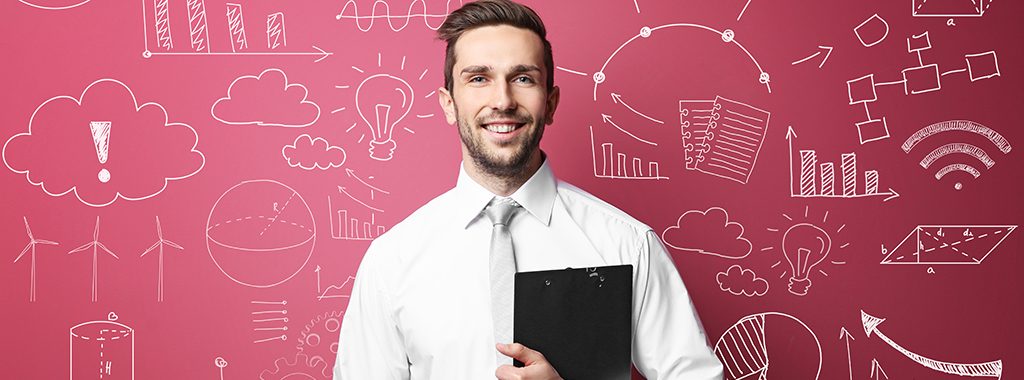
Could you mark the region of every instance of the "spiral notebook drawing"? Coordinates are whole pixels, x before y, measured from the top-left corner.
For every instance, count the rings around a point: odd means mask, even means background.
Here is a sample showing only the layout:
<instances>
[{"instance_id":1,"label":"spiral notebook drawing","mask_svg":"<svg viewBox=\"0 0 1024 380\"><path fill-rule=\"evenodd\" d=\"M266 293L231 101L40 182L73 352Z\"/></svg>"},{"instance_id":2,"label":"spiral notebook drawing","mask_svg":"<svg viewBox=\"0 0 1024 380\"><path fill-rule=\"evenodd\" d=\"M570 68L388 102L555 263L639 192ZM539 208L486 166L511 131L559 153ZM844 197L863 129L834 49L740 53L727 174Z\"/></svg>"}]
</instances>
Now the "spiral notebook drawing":
<instances>
[{"instance_id":1,"label":"spiral notebook drawing","mask_svg":"<svg viewBox=\"0 0 1024 380\"><path fill-rule=\"evenodd\" d=\"M680 119L686 169L697 171L746 184L753 169L768 129L770 113L743 103L717 96L715 100L680 100Z\"/></svg>"}]
</instances>

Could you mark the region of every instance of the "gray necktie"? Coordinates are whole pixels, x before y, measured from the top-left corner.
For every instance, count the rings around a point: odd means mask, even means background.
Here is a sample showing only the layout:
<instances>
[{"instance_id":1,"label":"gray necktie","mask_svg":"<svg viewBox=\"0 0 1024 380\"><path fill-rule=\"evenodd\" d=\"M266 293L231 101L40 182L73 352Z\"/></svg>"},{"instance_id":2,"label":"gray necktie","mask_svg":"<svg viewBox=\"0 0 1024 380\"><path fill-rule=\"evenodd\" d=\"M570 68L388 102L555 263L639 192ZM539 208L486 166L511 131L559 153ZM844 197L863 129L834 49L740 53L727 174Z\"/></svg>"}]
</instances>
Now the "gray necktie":
<instances>
[{"instance_id":1,"label":"gray necktie","mask_svg":"<svg viewBox=\"0 0 1024 380\"><path fill-rule=\"evenodd\" d=\"M484 211L493 224L490 254L490 272L492 315L494 327L494 337L496 342L503 343L512 343L513 333L514 299L514 274L516 270L516 262L511 236L508 225L511 219L521 208L515 201L509 198L494 198ZM498 365L505 364L511 364L511 359L496 351Z\"/></svg>"}]
</instances>

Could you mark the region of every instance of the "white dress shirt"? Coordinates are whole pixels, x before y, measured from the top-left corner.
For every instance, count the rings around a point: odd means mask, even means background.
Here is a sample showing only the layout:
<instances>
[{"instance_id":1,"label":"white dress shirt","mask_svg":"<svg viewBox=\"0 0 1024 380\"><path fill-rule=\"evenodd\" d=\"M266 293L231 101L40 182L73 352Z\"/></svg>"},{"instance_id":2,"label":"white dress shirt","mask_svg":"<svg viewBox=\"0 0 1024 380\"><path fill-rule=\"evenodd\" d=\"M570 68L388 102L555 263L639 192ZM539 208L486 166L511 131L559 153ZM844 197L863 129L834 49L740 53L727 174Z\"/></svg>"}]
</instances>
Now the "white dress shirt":
<instances>
[{"instance_id":1,"label":"white dress shirt","mask_svg":"<svg viewBox=\"0 0 1024 380\"><path fill-rule=\"evenodd\" d=\"M371 244L359 267L350 301L344 316L334 374L335 380L434 379L493 379L496 368L490 297L489 252L492 224L481 212L494 195L470 178L463 168L455 187L426 204ZM631 264L634 272L632 363L649 379L721 380L723 368L711 348L681 279L662 243L651 229L616 208L571 185L556 179L546 161L534 175L510 197L525 208L509 223L519 272Z\"/></svg>"}]
</instances>

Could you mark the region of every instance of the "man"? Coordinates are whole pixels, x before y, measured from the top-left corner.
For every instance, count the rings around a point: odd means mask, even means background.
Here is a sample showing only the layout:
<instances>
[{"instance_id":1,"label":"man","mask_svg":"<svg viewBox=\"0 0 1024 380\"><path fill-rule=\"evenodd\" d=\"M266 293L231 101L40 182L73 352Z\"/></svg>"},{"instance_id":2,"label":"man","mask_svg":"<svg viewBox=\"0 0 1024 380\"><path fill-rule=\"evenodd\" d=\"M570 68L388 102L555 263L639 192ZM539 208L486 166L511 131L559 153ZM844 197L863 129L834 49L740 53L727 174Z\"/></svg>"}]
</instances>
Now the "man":
<instances>
[{"instance_id":1,"label":"man","mask_svg":"<svg viewBox=\"0 0 1024 380\"><path fill-rule=\"evenodd\" d=\"M437 92L449 124L457 124L462 143L463 161L456 186L427 204L373 242L363 259L341 330L335 379L559 379L558 373L541 353L511 342L511 292L508 282L514 272L629 264L634 268L632 363L649 379L721 379L723 369L710 348L684 286L669 256L653 231L616 208L555 178L539 145L545 127L551 124L559 99L559 89L553 85L553 62L543 23L530 8L503 0L485 0L471 3L452 13L437 33L447 44L445 86ZM511 366L513 358L527 364L522 369Z\"/></svg>"}]
</instances>

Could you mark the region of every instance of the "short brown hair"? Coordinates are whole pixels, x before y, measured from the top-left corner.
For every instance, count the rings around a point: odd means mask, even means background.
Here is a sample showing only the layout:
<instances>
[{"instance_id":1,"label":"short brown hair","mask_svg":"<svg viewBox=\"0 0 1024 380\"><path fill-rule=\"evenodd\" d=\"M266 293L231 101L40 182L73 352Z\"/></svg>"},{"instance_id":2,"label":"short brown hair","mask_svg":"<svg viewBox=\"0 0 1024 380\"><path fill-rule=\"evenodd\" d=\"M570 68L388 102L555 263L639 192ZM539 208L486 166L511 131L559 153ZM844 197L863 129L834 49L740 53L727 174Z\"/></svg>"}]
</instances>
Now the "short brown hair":
<instances>
[{"instance_id":1,"label":"short brown hair","mask_svg":"<svg viewBox=\"0 0 1024 380\"><path fill-rule=\"evenodd\" d=\"M445 87L450 93L453 88L453 70L456 59L454 47L461 35L467 31L483 26L506 25L529 30L537 34L542 41L544 50L544 63L547 77L546 85L549 92L553 87L554 70L551 43L546 38L546 28L537 13L527 6L506 0L481 0L467 4L451 13L437 31L438 39L446 41L445 74Z\"/></svg>"}]
</instances>

